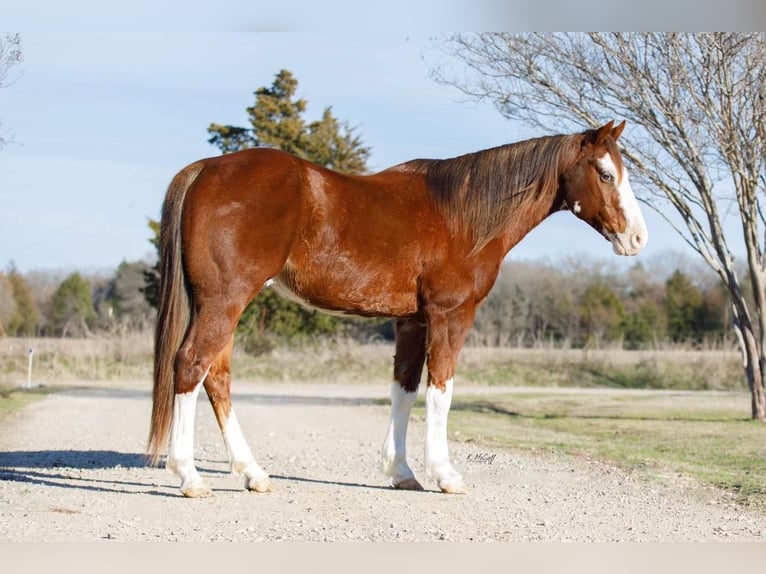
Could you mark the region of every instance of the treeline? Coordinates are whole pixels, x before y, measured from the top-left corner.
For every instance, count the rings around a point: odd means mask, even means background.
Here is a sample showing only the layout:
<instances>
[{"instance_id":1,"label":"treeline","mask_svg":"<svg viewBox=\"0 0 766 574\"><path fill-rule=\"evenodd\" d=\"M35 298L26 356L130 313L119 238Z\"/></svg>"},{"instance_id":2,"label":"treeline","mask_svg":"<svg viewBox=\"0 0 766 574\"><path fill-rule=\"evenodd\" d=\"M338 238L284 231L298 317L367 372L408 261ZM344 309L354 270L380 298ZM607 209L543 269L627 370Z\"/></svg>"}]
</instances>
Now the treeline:
<instances>
[{"instance_id":1,"label":"treeline","mask_svg":"<svg viewBox=\"0 0 766 574\"><path fill-rule=\"evenodd\" d=\"M598 262L572 261L557 264L535 263L508 263L503 266L499 279L487 300L478 312L471 340L476 345L525 347L550 345L558 347L585 348L616 347L628 349L657 348L671 344L704 347L718 346L730 342L732 336L730 306L727 295L715 278L707 272L697 270L694 274L677 268L669 270L661 265L650 271L640 261L624 272L617 272Z\"/></svg>"},{"instance_id":2,"label":"treeline","mask_svg":"<svg viewBox=\"0 0 766 574\"><path fill-rule=\"evenodd\" d=\"M640 349L679 345L709 348L732 342L730 307L725 293L713 277L701 270L654 264L649 268L638 262L626 271L616 271L600 261L572 261L561 263L531 262L506 262L490 296L479 309L468 344L487 346L591 348L612 347ZM153 266L145 262L123 262L111 276L85 276L77 272L64 277L42 273L23 274L12 267L0 273L0 334L11 336L88 337L130 330L151 331L156 316L153 283ZM272 289L266 289L246 310L238 327L237 342L247 353L263 354L281 343L294 343L327 336L351 338L361 342L393 340L394 332L391 321L333 317L309 310L279 297Z\"/></svg>"},{"instance_id":3,"label":"treeline","mask_svg":"<svg viewBox=\"0 0 766 574\"><path fill-rule=\"evenodd\" d=\"M22 274L12 265L4 272L0 272L0 335L13 336L83 337L113 332L120 330L147 330L153 327L156 313L148 301L144 292L146 283L145 276L151 267L148 263L140 262L123 262L112 275L98 275L86 276L76 271L63 277L56 273L36 272Z\"/></svg>"}]
</instances>

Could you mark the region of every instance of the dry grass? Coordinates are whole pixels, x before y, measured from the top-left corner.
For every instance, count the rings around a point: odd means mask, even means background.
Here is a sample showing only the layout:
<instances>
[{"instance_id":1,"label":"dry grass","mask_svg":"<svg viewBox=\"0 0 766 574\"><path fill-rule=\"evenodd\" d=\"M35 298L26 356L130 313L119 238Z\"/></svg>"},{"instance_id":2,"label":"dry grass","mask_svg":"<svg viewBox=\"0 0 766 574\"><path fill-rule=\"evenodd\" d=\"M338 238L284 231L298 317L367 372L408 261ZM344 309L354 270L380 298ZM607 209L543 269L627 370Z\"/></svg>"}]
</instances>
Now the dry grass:
<instances>
[{"instance_id":1,"label":"dry grass","mask_svg":"<svg viewBox=\"0 0 766 574\"><path fill-rule=\"evenodd\" d=\"M33 338L0 338L0 383L16 385L26 384L28 369L28 350L33 348L32 384L51 384L84 381L105 380L150 380L152 369L152 336L148 333L130 333L116 336L82 339Z\"/></svg>"},{"instance_id":2,"label":"dry grass","mask_svg":"<svg viewBox=\"0 0 766 574\"><path fill-rule=\"evenodd\" d=\"M235 349L232 365L233 376L239 380L277 382L378 383L389 384L392 378L394 345L384 344L363 345L350 340L321 339L311 343L293 347L278 347L269 356L253 357Z\"/></svg>"},{"instance_id":3,"label":"dry grass","mask_svg":"<svg viewBox=\"0 0 766 574\"><path fill-rule=\"evenodd\" d=\"M466 348L461 355L458 370L461 381L492 385L557 387L594 387L711 390L746 390L746 384L739 354L735 351L711 350L665 350L643 351L608 350L483 348Z\"/></svg>"},{"instance_id":4,"label":"dry grass","mask_svg":"<svg viewBox=\"0 0 766 574\"><path fill-rule=\"evenodd\" d=\"M484 348L468 347L461 354L456 372L459 385L497 385L510 386L744 390L745 384L738 353L731 351L650 351ZM18 385L27 382L27 350L33 347L33 383L49 384L88 381L150 381L152 370L152 335L147 332L86 339L42 339L0 338L0 383ZM232 366L234 380L278 382L387 383L391 380L394 349L392 344L363 345L353 341L324 339L294 347L279 347L269 356L253 357L235 348Z\"/></svg>"}]
</instances>

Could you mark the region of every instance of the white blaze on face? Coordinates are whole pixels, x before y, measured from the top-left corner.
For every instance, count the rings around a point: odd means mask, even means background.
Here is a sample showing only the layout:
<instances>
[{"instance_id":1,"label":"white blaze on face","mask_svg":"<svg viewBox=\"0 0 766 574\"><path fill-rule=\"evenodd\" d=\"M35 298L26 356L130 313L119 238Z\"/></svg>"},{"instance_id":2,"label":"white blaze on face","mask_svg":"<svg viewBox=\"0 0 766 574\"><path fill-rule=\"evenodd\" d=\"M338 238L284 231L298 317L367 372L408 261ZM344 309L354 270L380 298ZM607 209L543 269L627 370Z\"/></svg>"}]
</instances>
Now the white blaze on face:
<instances>
[{"instance_id":1,"label":"white blaze on face","mask_svg":"<svg viewBox=\"0 0 766 574\"><path fill-rule=\"evenodd\" d=\"M648 240L648 232L636 198L631 188L627 171L623 166L622 173L618 173L611 156L607 153L596 162L601 173L608 173L612 174L617 185L620 206L626 219L626 228L624 232L615 234L605 233L606 237L612 242L614 252L619 255L635 255L645 246Z\"/></svg>"}]
</instances>

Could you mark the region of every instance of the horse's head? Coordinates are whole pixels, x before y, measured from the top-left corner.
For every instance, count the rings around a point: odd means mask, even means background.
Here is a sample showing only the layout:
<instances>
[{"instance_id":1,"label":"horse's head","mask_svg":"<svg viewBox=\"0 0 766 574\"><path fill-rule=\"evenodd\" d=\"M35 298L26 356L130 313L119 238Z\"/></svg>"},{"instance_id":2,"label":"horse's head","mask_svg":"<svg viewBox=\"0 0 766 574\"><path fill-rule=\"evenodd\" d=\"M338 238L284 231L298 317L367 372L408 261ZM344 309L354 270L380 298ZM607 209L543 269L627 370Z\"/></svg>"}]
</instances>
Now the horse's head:
<instances>
[{"instance_id":1,"label":"horse's head","mask_svg":"<svg viewBox=\"0 0 766 574\"><path fill-rule=\"evenodd\" d=\"M616 142L625 125L624 121L616 127L610 122L598 129L584 132L577 161L563 174L565 206L579 218L585 221L611 242L615 253L619 255L635 255L647 244L648 232L637 201L632 191Z\"/></svg>"}]
</instances>

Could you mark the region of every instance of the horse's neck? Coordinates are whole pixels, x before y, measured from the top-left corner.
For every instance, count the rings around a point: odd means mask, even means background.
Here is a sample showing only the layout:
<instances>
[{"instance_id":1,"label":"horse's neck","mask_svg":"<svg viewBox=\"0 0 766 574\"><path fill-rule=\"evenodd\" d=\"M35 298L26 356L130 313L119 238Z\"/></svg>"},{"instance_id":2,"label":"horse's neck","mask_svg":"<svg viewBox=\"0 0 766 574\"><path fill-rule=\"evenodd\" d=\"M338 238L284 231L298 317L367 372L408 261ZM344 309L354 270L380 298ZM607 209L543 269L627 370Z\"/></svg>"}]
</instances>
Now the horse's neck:
<instances>
[{"instance_id":1,"label":"horse's neck","mask_svg":"<svg viewBox=\"0 0 766 574\"><path fill-rule=\"evenodd\" d=\"M562 209L563 200L557 190L555 194L547 194L543 196L526 200L518 205L506 227L502 239L504 249L506 254L529 233L543 222L550 215Z\"/></svg>"}]
</instances>

